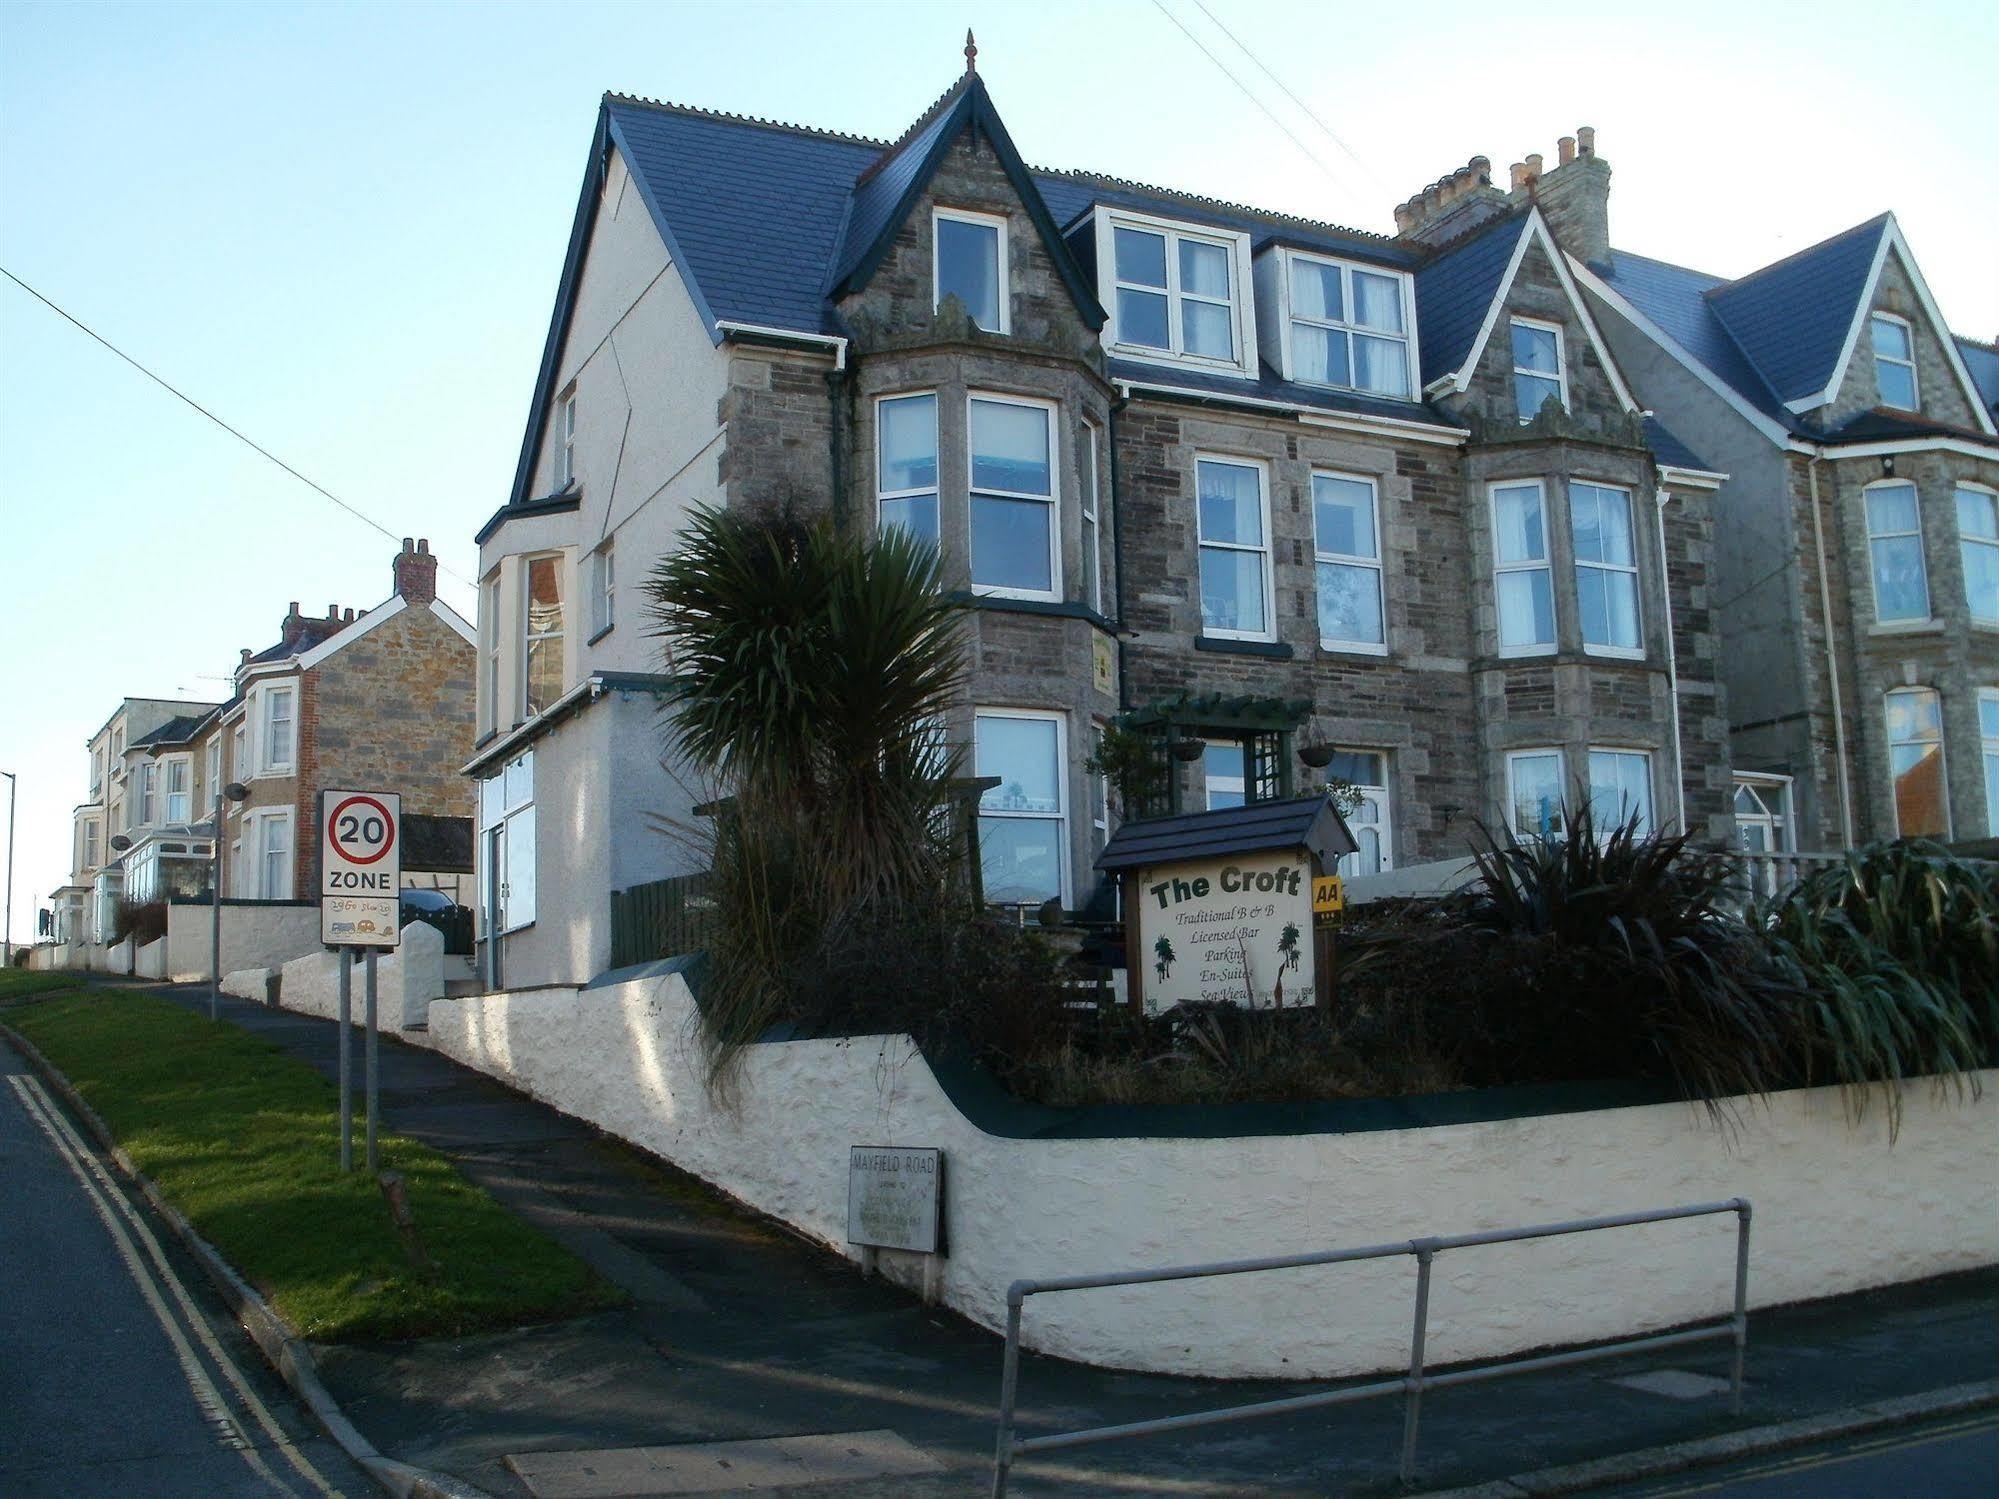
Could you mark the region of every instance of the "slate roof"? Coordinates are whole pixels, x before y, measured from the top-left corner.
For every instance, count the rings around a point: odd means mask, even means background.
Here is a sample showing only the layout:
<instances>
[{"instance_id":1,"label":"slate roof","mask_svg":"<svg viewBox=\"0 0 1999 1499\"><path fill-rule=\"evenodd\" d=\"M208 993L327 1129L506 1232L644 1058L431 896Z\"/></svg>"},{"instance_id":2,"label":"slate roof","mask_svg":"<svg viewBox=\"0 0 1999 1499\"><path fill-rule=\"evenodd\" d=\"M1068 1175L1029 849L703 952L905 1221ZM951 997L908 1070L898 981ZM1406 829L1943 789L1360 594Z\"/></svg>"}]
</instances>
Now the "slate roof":
<instances>
[{"instance_id":1,"label":"slate roof","mask_svg":"<svg viewBox=\"0 0 1999 1499\"><path fill-rule=\"evenodd\" d=\"M217 709L212 707L200 713L177 715L148 733L129 742L126 749L155 748L167 748L187 743L214 715Z\"/></svg>"},{"instance_id":2,"label":"slate roof","mask_svg":"<svg viewBox=\"0 0 1999 1499\"><path fill-rule=\"evenodd\" d=\"M1285 800L1252 803L1245 806L1125 822L1111 837L1094 865L1101 871L1146 867L1177 861L1306 847L1329 863L1337 856L1355 851L1357 844L1341 818L1323 793Z\"/></svg>"},{"instance_id":3,"label":"slate roof","mask_svg":"<svg viewBox=\"0 0 1999 1499\"><path fill-rule=\"evenodd\" d=\"M1715 468L1682 442L1662 423L1655 417L1649 415L1644 418L1645 437L1657 461L1662 465L1706 472L1717 472Z\"/></svg>"},{"instance_id":4,"label":"slate roof","mask_svg":"<svg viewBox=\"0 0 1999 1499\"><path fill-rule=\"evenodd\" d=\"M310 650L339 632L354 621L316 618L301 619L297 632L289 641L282 639L277 643L251 656L246 664L251 665L287 659Z\"/></svg>"},{"instance_id":5,"label":"slate roof","mask_svg":"<svg viewBox=\"0 0 1999 1499\"><path fill-rule=\"evenodd\" d=\"M1528 215L1520 210L1450 246L1415 274L1415 294L1422 355L1421 384L1426 388L1434 380L1457 371L1467 358L1522 234L1527 233Z\"/></svg>"},{"instance_id":6,"label":"slate roof","mask_svg":"<svg viewBox=\"0 0 1999 1499\"><path fill-rule=\"evenodd\" d=\"M1592 267L1602 279L1675 342L1737 392L1753 408L1793 430L1798 425L1706 299L1708 291L1727 285L1725 279L1613 248L1608 262Z\"/></svg>"},{"instance_id":7,"label":"slate roof","mask_svg":"<svg viewBox=\"0 0 1999 1499\"><path fill-rule=\"evenodd\" d=\"M1814 396L1829 386L1890 220L1886 213L1706 294L1710 306L1777 397L1786 402Z\"/></svg>"},{"instance_id":8,"label":"slate roof","mask_svg":"<svg viewBox=\"0 0 1999 1499\"><path fill-rule=\"evenodd\" d=\"M1999 347L1960 336L1955 339L1961 356L1989 411L1999 415Z\"/></svg>"}]
</instances>

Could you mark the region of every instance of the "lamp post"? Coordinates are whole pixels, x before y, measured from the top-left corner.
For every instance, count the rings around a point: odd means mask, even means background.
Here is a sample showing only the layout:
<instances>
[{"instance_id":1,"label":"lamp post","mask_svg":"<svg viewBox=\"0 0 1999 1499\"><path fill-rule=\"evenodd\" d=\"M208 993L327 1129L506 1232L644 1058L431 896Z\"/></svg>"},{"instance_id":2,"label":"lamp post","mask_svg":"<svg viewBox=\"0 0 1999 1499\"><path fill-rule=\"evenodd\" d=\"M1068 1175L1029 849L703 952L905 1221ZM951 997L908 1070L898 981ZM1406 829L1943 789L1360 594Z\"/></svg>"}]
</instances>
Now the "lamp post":
<instances>
[{"instance_id":1,"label":"lamp post","mask_svg":"<svg viewBox=\"0 0 1999 1499\"><path fill-rule=\"evenodd\" d=\"M17 783L15 773L0 770L0 775L5 775L9 784L9 805L6 868L6 886L4 908L4 926L0 926L0 966L11 967L13 958L11 938L11 907L15 805Z\"/></svg>"},{"instance_id":2,"label":"lamp post","mask_svg":"<svg viewBox=\"0 0 1999 1499\"><path fill-rule=\"evenodd\" d=\"M211 904L212 912L211 955L211 977L209 1007L211 1022L219 1019L220 950L221 907L223 877L224 801L241 803L247 799L250 791L240 782L229 782L218 790L213 807L214 833L212 847Z\"/></svg>"}]
</instances>

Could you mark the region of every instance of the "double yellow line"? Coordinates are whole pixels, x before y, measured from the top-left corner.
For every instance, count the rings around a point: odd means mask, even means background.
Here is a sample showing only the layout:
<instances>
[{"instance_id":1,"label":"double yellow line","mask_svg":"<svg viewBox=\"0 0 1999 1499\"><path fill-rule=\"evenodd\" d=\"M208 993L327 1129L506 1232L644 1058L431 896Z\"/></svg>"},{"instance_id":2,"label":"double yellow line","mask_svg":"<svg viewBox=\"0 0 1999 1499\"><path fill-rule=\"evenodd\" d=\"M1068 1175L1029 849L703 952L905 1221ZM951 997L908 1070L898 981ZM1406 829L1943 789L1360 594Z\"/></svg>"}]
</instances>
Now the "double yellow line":
<instances>
[{"instance_id":1,"label":"double yellow line","mask_svg":"<svg viewBox=\"0 0 1999 1499\"><path fill-rule=\"evenodd\" d=\"M298 1489L267 1462L254 1437L248 1437L188 1339L190 1330L257 1426L309 1491L326 1499L343 1498L287 1436L218 1339L169 1262L151 1228L114 1183L106 1169L35 1078L10 1074L6 1079L25 1112L47 1138L72 1175L111 1238L141 1295L169 1340L195 1401L225 1446L231 1447L276 1492L298 1498ZM177 1319L162 1293L163 1288L181 1313Z\"/></svg>"}]
</instances>

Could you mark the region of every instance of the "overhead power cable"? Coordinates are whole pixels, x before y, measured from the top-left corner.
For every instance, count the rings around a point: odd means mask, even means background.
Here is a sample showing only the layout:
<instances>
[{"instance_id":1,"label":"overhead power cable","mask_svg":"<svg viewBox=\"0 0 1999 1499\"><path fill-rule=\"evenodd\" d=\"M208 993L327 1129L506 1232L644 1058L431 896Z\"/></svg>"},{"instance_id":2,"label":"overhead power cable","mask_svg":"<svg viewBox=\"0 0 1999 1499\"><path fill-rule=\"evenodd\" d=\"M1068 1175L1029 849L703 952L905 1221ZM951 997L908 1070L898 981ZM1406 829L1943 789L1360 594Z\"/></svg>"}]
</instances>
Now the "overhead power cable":
<instances>
[{"instance_id":1,"label":"overhead power cable","mask_svg":"<svg viewBox=\"0 0 1999 1499\"><path fill-rule=\"evenodd\" d=\"M1392 192L1378 175L1310 105L1298 95L1267 65L1201 0L1193 0L1198 9L1267 77L1350 159L1355 163L1386 196L1392 196Z\"/></svg>"},{"instance_id":2,"label":"overhead power cable","mask_svg":"<svg viewBox=\"0 0 1999 1499\"><path fill-rule=\"evenodd\" d=\"M312 479L201 404L107 339L31 285L1 265L0 273L86 335L211 422L347 513L392 541L401 542L398 534ZM467 587L474 587L471 581L440 561L440 569Z\"/></svg>"},{"instance_id":3,"label":"overhead power cable","mask_svg":"<svg viewBox=\"0 0 1999 1499\"><path fill-rule=\"evenodd\" d=\"M1353 188L1279 116L1267 105L1259 95L1232 70L1160 0L1152 0L1154 7L1164 16L1220 71L1311 161L1344 193L1353 196Z\"/></svg>"}]
</instances>

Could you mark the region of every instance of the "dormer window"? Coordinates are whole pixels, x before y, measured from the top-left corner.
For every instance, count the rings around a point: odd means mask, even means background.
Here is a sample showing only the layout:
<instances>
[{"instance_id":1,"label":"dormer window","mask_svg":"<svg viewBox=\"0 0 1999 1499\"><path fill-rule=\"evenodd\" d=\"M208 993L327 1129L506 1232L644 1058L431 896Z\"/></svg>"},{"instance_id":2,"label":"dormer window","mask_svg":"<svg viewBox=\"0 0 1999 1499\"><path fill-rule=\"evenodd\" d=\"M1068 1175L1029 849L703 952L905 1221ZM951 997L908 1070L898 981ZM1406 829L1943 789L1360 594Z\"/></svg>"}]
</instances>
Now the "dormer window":
<instances>
[{"instance_id":1,"label":"dormer window","mask_svg":"<svg viewBox=\"0 0 1999 1499\"><path fill-rule=\"evenodd\" d=\"M1299 251L1286 251L1289 308L1286 328L1288 377L1303 383L1332 386L1398 398L1408 398L1412 387L1409 329L1414 325L1409 277Z\"/></svg>"},{"instance_id":2,"label":"dormer window","mask_svg":"<svg viewBox=\"0 0 1999 1499\"><path fill-rule=\"evenodd\" d=\"M1870 319L1871 342L1875 357L1878 399L1882 405L1907 410L1918 410L1918 387L1911 329L1906 321L1890 314L1876 313Z\"/></svg>"},{"instance_id":3,"label":"dormer window","mask_svg":"<svg viewBox=\"0 0 1999 1499\"><path fill-rule=\"evenodd\" d=\"M1561 408L1567 409L1566 383L1562 331L1559 325L1515 317L1510 324L1514 392L1518 419L1523 424L1531 422L1539 415L1548 399L1553 398Z\"/></svg>"},{"instance_id":4,"label":"dormer window","mask_svg":"<svg viewBox=\"0 0 1999 1499\"><path fill-rule=\"evenodd\" d=\"M1097 217L1098 257L1112 319L1104 340L1113 350L1127 356L1161 362L1187 363L1246 375L1253 374L1255 349L1246 303L1249 237L1227 231L1208 231L1127 212L1100 212Z\"/></svg>"},{"instance_id":5,"label":"dormer window","mask_svg":"<svg viewBox=\"0 0 1999 1499\"><path fill-rule=\"evenodd\" d=\"M1008 284L1005 219L994 216L938 207L933 213L935 302L941 306L946 296L956 296L979 328L989 333L1007 333Z\"/></svg>"}]
</instances>

